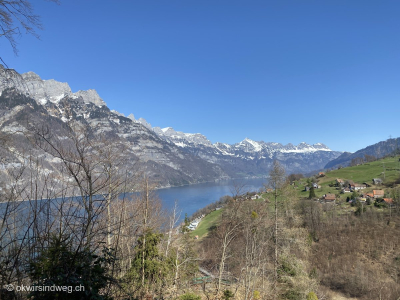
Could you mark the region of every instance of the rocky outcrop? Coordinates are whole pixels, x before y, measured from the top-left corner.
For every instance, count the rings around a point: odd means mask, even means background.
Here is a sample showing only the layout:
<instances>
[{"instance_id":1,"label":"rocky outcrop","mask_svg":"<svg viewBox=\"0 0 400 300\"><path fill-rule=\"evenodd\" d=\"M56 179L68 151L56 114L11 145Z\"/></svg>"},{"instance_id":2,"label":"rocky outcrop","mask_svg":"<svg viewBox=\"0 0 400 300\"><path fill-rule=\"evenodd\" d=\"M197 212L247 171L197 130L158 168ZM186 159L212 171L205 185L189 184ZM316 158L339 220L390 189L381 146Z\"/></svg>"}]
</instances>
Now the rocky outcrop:
<instances>
[{"instance_id":1,"label":"rocky outcrop","mask_svg":"<svg viewBox=\"0 0 400 300\"><path fill-rule=\"evenodd\" d=\"M59 82L53 79L45 80L41 79L40 76L33 72L29 72L20 74L13 70L6 69L0 65L0 76L2 79L0 82L0 90L3 90L7 88L14 88L21 93L30 97L44 106L47 102L58 103L63 98L67 96L73 98L82 98L85 103L92 103L99 107L107 104L100 97L96 91L92 89L85 91L77 91L76 93L72 93L71 89L68 83Z\"/></svg>"}]
</instances>

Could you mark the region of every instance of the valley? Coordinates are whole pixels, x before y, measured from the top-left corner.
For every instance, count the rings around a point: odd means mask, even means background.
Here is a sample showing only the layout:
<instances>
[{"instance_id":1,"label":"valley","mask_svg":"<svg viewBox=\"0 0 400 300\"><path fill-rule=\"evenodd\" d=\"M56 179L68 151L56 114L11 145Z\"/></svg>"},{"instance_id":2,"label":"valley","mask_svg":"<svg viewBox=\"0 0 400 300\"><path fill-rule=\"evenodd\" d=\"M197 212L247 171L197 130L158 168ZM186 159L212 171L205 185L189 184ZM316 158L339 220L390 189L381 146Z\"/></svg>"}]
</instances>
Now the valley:
<instances>
[{"instance_id":1,"label":"valley","mask_svg":"<svg viewBox=\"0 0 400 300\"><path fill-rule=\"evenodd\" d=\"M0 0L0 283L0 300L400 300L400 192L399 55L400 1L320 1L128 1Z\"/></svg>"},{"instance_id":2,"label":"valley","mask_svg":"<svg viewBox=\"0 0 400 300\"><path fill-rule=\"evenodd\" d=\"M135 169L137 173L146 172L159 187L176 186L231 178L266 177L274 160L280 161L289 173L307 173L321 169L328 163L339 156L342 152L332 150L320 143L310 145L303 143L296 146L291 144L284 145L277 143L256 142L246 138L242 142L231 145L220 143L212 144L204 135L178 132L170 128L153 128L143 119L136 120L132 115L127 117L115 111L110 110L95 90L72 92L68 84L52 80L43 80L36 74L32 72L21 74L1 67L0 72L3 79L0 84L1 131L8 135L18 135L18 145L11 148L22 153L26 147L32 148L36 156L42 157L47 172L54 173L47 156L25 138L41 128L52 126L53 139L66 140L73 126L80 126L90 134L97 135L125 148L122 154L127 161L126 168ZM14 154L9 153L10 164L20 163Z\"/></svg>"},{"instance_id":3,"label":"valley","mask_svg":"<svg viewBox=\"0 0 400 300\"><path fill-rule=\"evenodd\" d=\"M45 283L45 279L21 271L27 264L34 268L32 254L48 259L49 253L40 243L47 240L48 247L65 255L84 256L95 253L103 262L104 272L117 268L118 272L105 282L120 282L106 291L116 300L128 296L167 299L269 299L357 299L362 300L382 298L397 300L399 270L398 266L397 235L399 220L399 174L398 139L383 141L351 154L332 150L321 143L292 145L246 139L236 144L212 143L203 135L180 132L170 127L164 128L153 127L143 118L137 119L112 111L94 90L72 92L68 84L50 80L43 80L33 72L21 74L3 68L0 101L1 162L0 179L2 198L3 242L21 249L13 257L0 251L0 262L14 261L14 268L0 266L1 284L15 284L19 280L26 283ZM87 253L79 245L97 244L98 249ZM119 262L100 255L100 248L118 258ZM51 266L56 266L55 274L64 267L52 260ZM88 276L84 271L77 271L82 280ZM23 251L33 247L41 250L30 252ZM96 266L97 262L91 261L88 268ZM156 262L153 269L144 266Z\"/></svg>"}]
</instances>

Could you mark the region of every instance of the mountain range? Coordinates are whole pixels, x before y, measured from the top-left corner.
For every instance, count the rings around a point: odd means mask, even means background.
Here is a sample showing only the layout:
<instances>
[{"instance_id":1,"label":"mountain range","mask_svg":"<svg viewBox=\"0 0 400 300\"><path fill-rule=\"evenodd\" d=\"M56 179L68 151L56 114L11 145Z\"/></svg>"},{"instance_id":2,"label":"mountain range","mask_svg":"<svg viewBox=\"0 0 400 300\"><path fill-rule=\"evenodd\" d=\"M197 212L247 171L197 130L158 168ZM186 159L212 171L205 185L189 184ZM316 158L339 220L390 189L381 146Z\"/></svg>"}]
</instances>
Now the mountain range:
<instances>
[{"instance_id":1,"label":"mountain range","mask_svg":"<svg viewBox=\"0 0 400 300\"><path fill-rule=\"evenodd\" d=\"M399 153L400 145L400 138L390 138L390 139L376 143L372 145L368 146L353 153L347 152L342 153L340 156L325 165L324 169L334 169L340 167L345 167L350 165L352 160L358 158L364 159L366 155L372 156L376 158L381 158L388 155L395 153Z\"/></svg>"},{"instance_id":2,"label":"mountain range","mask_svg":"<svg viewBox=\"0 0 400 300\"><path fill-rule=\"evenodd\" d=\"M123 154L131 162L124 166L131 170L144 171L161 186L172 186L231 178L267 176L274 160L278 160L284 167L287 173L306 173L323 168L331 161L339 157L343 152L333 151L321 143L310 145L304 142L297 145L258 141L254 141L247 138L237 144L212 143L201 133L187 133L176 131L170 127L165 128L153 127L143 118L136 120L132 114L126 117L117 111L110 110L95 90L72 92L68 84L52 80L42 80L39 75L32 72L21 74L0 66L0 132L12 134L17 146L3 147L2 151L3 163L2 172L20 162L20 158L15 155L16 149L21 152L28 147L23 137L31 130L32 122L37 127L46 125L60 141L64 140L73 129L71 124L80 124L90 129L93 136L106 135L109 142L125 145ZM34 151L36 156L42 158L50 174L55 172L55 164L48 155L38 148L29 150Z\"/></svg>"}]
</instances>

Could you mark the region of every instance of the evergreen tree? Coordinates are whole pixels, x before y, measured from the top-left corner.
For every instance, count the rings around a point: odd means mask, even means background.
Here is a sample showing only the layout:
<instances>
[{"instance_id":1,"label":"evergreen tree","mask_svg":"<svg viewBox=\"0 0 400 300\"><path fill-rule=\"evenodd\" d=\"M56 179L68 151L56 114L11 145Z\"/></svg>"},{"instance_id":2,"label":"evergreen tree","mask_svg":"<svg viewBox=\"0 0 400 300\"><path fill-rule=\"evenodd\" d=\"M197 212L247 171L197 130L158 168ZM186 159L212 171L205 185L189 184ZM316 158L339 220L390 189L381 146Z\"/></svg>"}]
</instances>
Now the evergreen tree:
<instances>
[{"instance_id":1,"label":"evergreen tree","mask_svg":"<svg viewBox=\"0 0 400 300\"><path fill-rule=\"evenodd\" d=\"M188 232L190 231L188 227L190 224L189 218L188 217L186 212L185 215L184 223L181 230L183 234L184 233Z\"/></svg>"},{"instance_id":2,"label":"evergreen tree","mask_svg":"<svg viewBox=\"0 0 400 300\"><path fill-rule=\"evenodd\" d=\"M314 188L312 185L309 191L309 197L307 198L312 199L316 197Z\"/></svg>"},{"instance_id":3,"label":"evergreen tree","mask_svg":"<svg viewBox=\"0 0 400 300\"><path fill-rule=\"evenodd\" d=\"M234 297L234 295L232 291L228 290L224 290L223 295L223 299L225 300L229 300Z\"/></svg>"},{"instance_id":4,"label":"evergreen tree","mask_svg":"<svg viewBox=\"0 0 400 300\"><path fill-rule=\"evenodd\" d=\"M53 236L47 249L42 252L29 266L29 274L34 286L38 287L28 295L28 298L39 299L66 299L94 299L98 300L113 299L100 291L106 287L112 280L107 274L108 267L113 263L114 259L109 250L105 248L100 256L86 249L74 251L68 238ZM54 290L55 287L66 287L61 291ZM44 290L46 288L50 290Z\"/></svg>"},{"instance_id":5,"label":"evergreen tree","mask_svg":"<svg viewBox=\"0 0 400 300\"><path fill-rule=\"evenodd\" d=\"M155 233L149 228L138 240L135 248L136 252L132 262L132 264L127 276L127 282L128 286L132 285L134 289L133 292L139 292L142 296L147 293L158 293L162 294L162 290L165 286L168 275L172 268L172 261L164 256L159 252L158 246L162 238L162 234Z\"/></svg>"}]
</instances>

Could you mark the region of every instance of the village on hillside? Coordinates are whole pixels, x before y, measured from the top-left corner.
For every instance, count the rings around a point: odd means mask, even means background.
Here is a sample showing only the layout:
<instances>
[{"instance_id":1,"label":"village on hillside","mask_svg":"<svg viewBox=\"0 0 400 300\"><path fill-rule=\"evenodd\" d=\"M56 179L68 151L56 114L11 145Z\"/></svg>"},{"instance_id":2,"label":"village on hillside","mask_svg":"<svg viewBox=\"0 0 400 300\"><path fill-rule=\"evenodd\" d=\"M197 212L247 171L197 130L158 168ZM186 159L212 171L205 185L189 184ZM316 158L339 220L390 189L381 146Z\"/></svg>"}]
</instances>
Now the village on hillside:
<instances>
[{"instance_id":1,"label":"village on hillside","mask_svg":"<svg viewBox=\"0 0 400 300\"><path fill-rule=\"evenodd\" d=\"M298 199L306 199L323 204L332 205L351 213L356 212L359 206L363 212L365 206L374 207L378 209L393 208L398 206L394 198L398 198L396 186L400 183L400 172L399 159L396 157L388 157L383 159L334 170L329 170L325 172L318 172L313 176L306 178L300 174L292 174L288 176L288 182L297 192ZM193 232L193 237L197 239L208 233L204 228L209 226L220 213L224 203L212 206L212 209L200 215L195 214L190 224L188 224L188 229ZM260 201L271 202L274 196L274 190L266 184L266 188L262 191L258 192L249 192L235 196L235 201L249 201L253 200ZM199 226L203 229L196 230Z\"/></svg>"},{"instance_id":2,"label":"village on hillside","mask_svg":"<svg viewBox=\"0 0 400 300\"><path fill-rule=\"evenodd\" d=\"M347 202L352 203L358 201L366 203L367 201L370 202L373 200L381 200L388 205L393 205L393 199L389 197L385 197L385 192L382 188L382 179L378 178L372 179L372 183L370 184L366 182L360 183L356 183L352 180L348 180L337 178L335 183L336 189L340 190L340 194L352 193L356 192L355 197L351 198L348 195L346 198ZM320 200L312 196L312 199L327 203L335 202L338 194L332 193L325 193ZM312 183L310 188L308 185L304 187L304 191L308 192L312 189L321 189L321 185L316 183ZM321 172L319 174L320 178L321 177L325 176L325 173ZM368 188L369 192L366 192Z\"/></svg>"},{"instance_id":3,"label":"village on hillside","mask_svg":"<svg viewBox=\"0 0 400 300\"><path fill-rule=\"evenodd\" d=\"M322 203L334 203L339 206L343 204L347 203L353 206L360 204L372 205L378 208L391 208L396 206L396 201L398 190L397 188L400 183L400 161L396 156L389 157L371 162L365 162L345 168L340 168L336 170L329 170L325 172L320 172L311 177L298 180L291 183L295 188L299 190L299 196L303 198L313 199Z\"/></svg>"}]
</instances>

